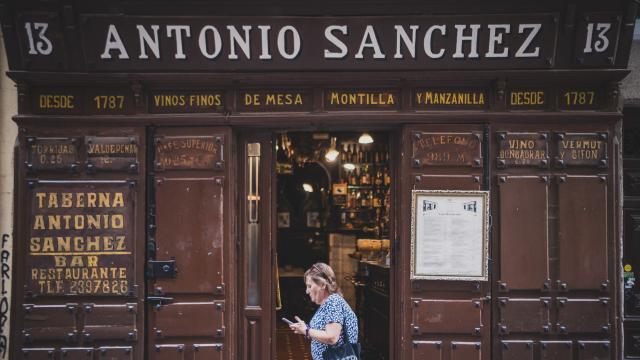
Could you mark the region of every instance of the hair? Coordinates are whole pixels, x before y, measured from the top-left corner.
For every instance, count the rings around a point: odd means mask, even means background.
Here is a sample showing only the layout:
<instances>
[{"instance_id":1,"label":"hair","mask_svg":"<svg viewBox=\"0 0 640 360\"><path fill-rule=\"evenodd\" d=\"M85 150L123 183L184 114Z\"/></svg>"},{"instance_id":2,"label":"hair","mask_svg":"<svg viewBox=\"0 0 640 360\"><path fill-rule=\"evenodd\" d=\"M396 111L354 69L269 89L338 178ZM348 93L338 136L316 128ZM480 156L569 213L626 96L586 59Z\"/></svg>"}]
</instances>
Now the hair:
<instances>
[{"instance_id":1,"label":"hair","mask_svg":"<svg viewBox=\"0 0 640 360\"><path fill-rule=\"evenodd\" d=\"M320 286L322 285L326 285L326 288L329 294L337 294L342 296L341 289L336 281L336 277L334 271L329 265L319 262L314 264L305 272L304 276L305 282L308 277L315 283Z\"/></svg>"}]
</instances>

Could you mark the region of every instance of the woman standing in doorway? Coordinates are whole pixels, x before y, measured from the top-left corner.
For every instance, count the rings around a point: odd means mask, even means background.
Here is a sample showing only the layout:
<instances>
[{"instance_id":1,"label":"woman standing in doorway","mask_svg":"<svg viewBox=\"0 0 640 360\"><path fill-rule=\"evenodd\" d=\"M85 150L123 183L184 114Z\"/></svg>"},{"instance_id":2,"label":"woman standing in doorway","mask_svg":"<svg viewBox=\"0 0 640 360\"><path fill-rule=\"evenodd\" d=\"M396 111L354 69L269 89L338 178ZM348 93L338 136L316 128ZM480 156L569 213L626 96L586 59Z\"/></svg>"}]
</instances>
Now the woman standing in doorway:
<instances>
[{"instance_id":1,"label":"woman standing in doorway","mask_svg":"<svg viewBox=\"0 0 640 360\"><path fill-rule=\"evenodd\" d=\"M331 347L339 347L343 345L345 340L357 347L358 337L358 325L356 316L348 304L343 298L332 268L324 263L316 263L305 272L304 279L306 286L306 292L314 303L320 305L308 325L297 316L295 318L297 322L290 325L291 329L298 334L304 335L311 340L311 353L314 360L324 360L323 354Z\"/></svg>"}]
</instances>

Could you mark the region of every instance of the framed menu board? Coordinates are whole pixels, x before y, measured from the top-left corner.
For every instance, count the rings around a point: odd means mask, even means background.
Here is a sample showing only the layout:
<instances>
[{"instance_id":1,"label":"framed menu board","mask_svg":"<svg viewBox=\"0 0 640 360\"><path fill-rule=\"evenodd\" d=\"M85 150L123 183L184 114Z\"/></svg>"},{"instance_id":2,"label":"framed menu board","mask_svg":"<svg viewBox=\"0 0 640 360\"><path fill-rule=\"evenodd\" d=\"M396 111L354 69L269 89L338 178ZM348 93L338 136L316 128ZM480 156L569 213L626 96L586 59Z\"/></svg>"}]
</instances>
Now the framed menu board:
<instances>
[{"instance_id":1,"label":"framed menu board","mask_svg":"<svg viewBox=\"0 0 640 360\"><path fill-rule=\"evenodd\" d=\"M481 281L488 281L488 207L489 191L436 191L412 190L411 258L411 279Z\"/></svg>"}]
</instances>

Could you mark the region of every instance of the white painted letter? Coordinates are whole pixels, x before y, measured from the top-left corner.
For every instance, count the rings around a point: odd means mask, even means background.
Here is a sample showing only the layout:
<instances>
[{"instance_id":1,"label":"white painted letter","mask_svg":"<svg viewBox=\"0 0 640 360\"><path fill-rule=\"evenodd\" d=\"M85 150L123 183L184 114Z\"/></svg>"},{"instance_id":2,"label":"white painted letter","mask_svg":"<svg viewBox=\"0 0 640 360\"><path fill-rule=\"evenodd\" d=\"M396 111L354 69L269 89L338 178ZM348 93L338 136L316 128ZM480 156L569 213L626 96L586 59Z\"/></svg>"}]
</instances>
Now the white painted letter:
<instances>
[{"instance_id":1,"label":"white painted letter","mask_svg":"<svg viewBox=\"0 0 640 360\"><path fill-rule=\"evenodd\" d=\"M175 59L186 59L186 56L183 51L182 32L184 31L186 37L191 37L190 30L190 26L180 25L167 25L167 37L173 37L172 32L175 32L176 44L176 51L175 56L174 54Z\"/></svg>"},{"instance_id":2,"label":"white painted letter","mask_svg":"<svg viewBox=\"0 0 640 360\"><path fill-rule=\"evenodd\" d=\"M532 29L528 36L522 44L522 45L518 50L515 55L516 58L527 57L538 57L540 48L536 47L532 52L525 52L532 42L535 37L541 29L541 24L519 24L519 33L523 34L525 29Z\"/></svg>"},{"instance_id":3,"label":"white painted letter","mask_svg":"<svg viewBox=\"0 0 640 360\"><path fill-rule=\"evenodd\" d=\"M504 33L509 34L510 32L510 24L488 24L489 32L489 39L488 50L485 56L488 58L504 58L508 57L509 47L504 47L503 51L499 53L496 53L496 45L501 45L503 42L503 34L497 32L498 28L504 31Z\"/></svg>"},{"instance_id":4,"label":"white painted letter","mask_svg":"<svg viewBox=\"0 0 640 360\"><path fill-rule=\"evenodd\" d=\"M410 25L410 28L412 31L411 39L400 24L393 27L396 29L396 52L394 58L402 60L403 56L400 50L400 46L401 40L407 48L411 54L411 58L415 58L416 38L416 32L420 26L416 25Z\"/></svg>"},{"instance_id":5,"label":"white painted letter","mask_svg":"<svg viewBox=\"0 0 640 360\"><path fill-rule=\"evenodd\" d=\"M445 53L445 49L443 48L437 53L432 52L432 38L434 30L439 30L442 35L446 35L446 25L434 25L427 29L424 39L424 50L428 57L435 59L442 58Z\"/></svg>"},{"instance_id":6,"label":"white painted letter","mask_svg":"<svg viewBox=\"0 0 640 360\"><path fill-rule=\"evenodd\" d=\"M346 25L341 26L333 25L329 26L325 29L325 38L328 40L340 50L340 52L333 52L327 49L324 50L324 58L343 58L347 56L348 52L347 46L332 33L334 30L338 30L340 32L344 35L348 35L348 29Z\"/></svg>"},{"instance_id":7,"label":"white painted letter","mask_svg":"<svg viewBox=\"0 0 640 360\"><path fill-rule=\"evenodd\" d=\"M359 50L354 57L358 59L363 59L363 51L365 47L372 48L374 52L373 59L384 59L386 56L381 52L375 32L373 26L367 25L366 29L361 42Z\"/></svg>"},{"instance_id":8,"label":"white painted letter","mask_svg":"<svg viewBox=\"0 0 640 360\"><path fill-rule=\"evenodd\" d=\"M222 44L221 36L217 29L214 26L208 25L203 27L199 35L199 47L202 55L209 59L215 59L219 54L221 50ZM213 53L207 53L207 31L211 31L213 35L213 42L214 48Z\"/></svg>"},{"instance_id":9,"label":"white painted letter","mask_svg":"<svg viewBox=\"0 0 640 360\"><path fill-rule=\"evenodd\" d=\"M129 59L129 57L115 26L116 25L110 24L109 27L105 44L104 52L100 55L101 59L111 59L112 57L109 51L115 50L119 51L118 59Z\"/></svg>"},{"instance_id":10,"label":"white painted letter","mask_svg":"<svg viewBox=\"0 0 640 360\"><path fill-rule=\"evenodd\" d=\"M160 59L159 44L158 35L159 25L151 25L151 29L153 30L153 39L146 30L143 25L137 25L136 28L138 29L140 44L140 52L139 59L148 59L148 54L147 56L146 50L145 43L153 53L156 59Z\"/></svg>"},{"instance_id":11,"label":"white painted letter","mask_svg":"<svg viewBox=\"0 0 640 360\"><path fill-rule=\"evenodd\" d=\"M228 58L232 60L236 60L239 58L236 52L236 44L239 45L244 54L247 59L251 59L250 50L250 34L251 26L247 25L243 25L242 28L244 31L244 37L243 39L235 27L236 26L228 25L227 28L230 33L230 52Z\"/></svg>"},{"instance_id":12,"label":"white painted letter","mask_svg":"<svg viewBox=\"0 0 640 360\"><path fill-rule=\"evenodd\" d=\"M478 58L479 56L477 50L477 41L478 31L481 25L479 24L470 24L471 31L471 35L466 36L462 34L467 27L467 25L455 25L457 32L456 52L453 54L453 58L464 58L465 56L463 52L463 41L470 41L470 50L468 58Z\"/></svg>"},{"instance_id":13,"label":"white painted letter","mask_svg":"<svg viewBox=\"0 0 640 360\"><path fill-rule=\"evenodd\" d=\"M278 48L280 54L283 58L288 59L293 59L298 56L300 50L301 44L300 36L296 28L290 25L285 26L279 31L277 40ZM286 53L286 31L291 31L293 38L293 50L291 54Z\"/></svg>"},{"instance_id":14,"label":"white painted letter","mask_svg":"<svg viewBox=\"0 0 640 360\"><path fill-rule=\"evenodd\" d=\"M261 33L261 44L262 52L260 56L259 55L259 59L264 60L268 60L272 58L272 57L269 52L269 48L268 35L269 31L272 27L268 25L261 25L257 27L260 29Z\"/></svg>"}]
</instances>

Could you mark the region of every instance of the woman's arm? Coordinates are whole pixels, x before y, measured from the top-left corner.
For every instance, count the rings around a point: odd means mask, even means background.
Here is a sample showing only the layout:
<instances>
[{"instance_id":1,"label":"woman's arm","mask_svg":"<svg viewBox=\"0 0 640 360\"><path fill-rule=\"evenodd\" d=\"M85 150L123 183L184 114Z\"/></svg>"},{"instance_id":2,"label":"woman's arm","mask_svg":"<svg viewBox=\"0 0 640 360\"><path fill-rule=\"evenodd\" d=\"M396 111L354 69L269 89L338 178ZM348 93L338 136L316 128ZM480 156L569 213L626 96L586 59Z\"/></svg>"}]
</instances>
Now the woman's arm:
<instances>
[{"instance_id":1,"label":"woman's arm","mask_svg":"<svg viewBox=\"0 0 640 360\"><path fill-rule=\"evenodd\" d=\"M313 339L325 344L331 345L335 345L338 341L341 333L342 325L338 323L328 323L324 331L323 330L309 329L309 336Z\"/></svg>"},{"instance_id":2,"label":"woman's arm","mask_svg":"<svg viewBox=\"0 0 640 360\"><path fill-rule=\"evenodd\" d=\"M339 339L341 333L342 325L338 323L329 323L324 330L309 329L308 333L309 337L324 344L333 345L337 343ZM294 316L297 322L289 326L295 333L303 335L307 335L307 324L298 317Z\"/></svg>"}]
</instances>

